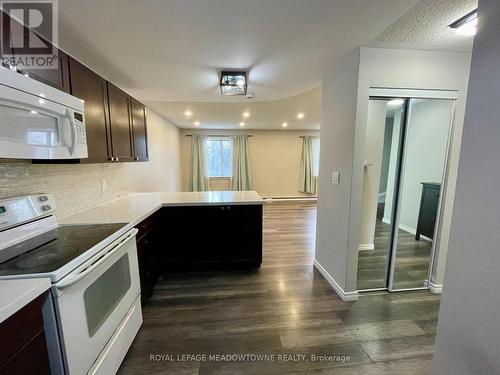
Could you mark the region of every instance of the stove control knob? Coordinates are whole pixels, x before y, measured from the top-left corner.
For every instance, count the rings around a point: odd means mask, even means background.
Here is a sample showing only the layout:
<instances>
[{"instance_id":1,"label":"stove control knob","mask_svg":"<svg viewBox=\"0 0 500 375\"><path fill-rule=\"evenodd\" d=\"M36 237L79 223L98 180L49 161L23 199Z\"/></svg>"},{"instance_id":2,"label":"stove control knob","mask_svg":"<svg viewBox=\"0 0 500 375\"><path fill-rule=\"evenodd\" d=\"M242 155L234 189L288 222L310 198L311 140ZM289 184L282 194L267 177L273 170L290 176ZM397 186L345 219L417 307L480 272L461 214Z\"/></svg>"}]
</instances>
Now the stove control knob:
<instances>
[{"instance_id":1,"label":"stove control knob","mask_svg":"<svg viewBox=\"0 0 500 375\"><path fill-rule=\"evenodd\" d=\"M51 210L51 206L49 205L44 205L40 208L44 211L48 211Z\"/></svg>"},{"instance_id":2,"label":"stove control knob","mask_svg":"<svg viewBox=\"0 0 500 375\"><path fill-rule=\"evenodd\" d=\"M48 201L48 197L43 195L39 197L39 200L42 202Z\"/></svg>"}]
</instances>

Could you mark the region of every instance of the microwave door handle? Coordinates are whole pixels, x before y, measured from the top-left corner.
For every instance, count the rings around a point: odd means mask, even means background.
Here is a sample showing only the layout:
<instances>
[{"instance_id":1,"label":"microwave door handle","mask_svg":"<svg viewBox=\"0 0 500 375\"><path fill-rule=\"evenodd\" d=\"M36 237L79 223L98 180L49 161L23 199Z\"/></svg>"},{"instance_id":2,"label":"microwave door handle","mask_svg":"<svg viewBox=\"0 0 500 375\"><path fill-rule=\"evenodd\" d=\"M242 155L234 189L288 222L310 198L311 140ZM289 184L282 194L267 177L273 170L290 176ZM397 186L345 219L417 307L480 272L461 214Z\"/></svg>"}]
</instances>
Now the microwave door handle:
<instances>
[{"instance_id":1,"label":"microwave door handle","mask_svg":"<svg viewBox=\"0 0 500 375\"><path fill-rule=\"evenodd\" d=\"M95 269L100 266L103 262L115 253L127 243L129 239L133 237L137 234L138 230L134 228L125 235L108 246L103 252L109 251L98 260L83 271L81 272L77 272L67 277L60 282L55 284L56 288L60 290L68 287L76 283L91 273ZM119 242L118 246L116 244Z\"/></svg>"},{"instance_id":2,"label":"microwave door handle","mask_svg":"<svg viewBox=\"0 0 500 375\"><path fill-rule=\"evenodd\" d=\"M76 144L77 138L77 129L73 114L68 108L66 112L66 117L67 117L70 123L71 137L71 143L69 147L68 148L70 155L73 156L75 151Z\"/></svg>"}]
</instances>

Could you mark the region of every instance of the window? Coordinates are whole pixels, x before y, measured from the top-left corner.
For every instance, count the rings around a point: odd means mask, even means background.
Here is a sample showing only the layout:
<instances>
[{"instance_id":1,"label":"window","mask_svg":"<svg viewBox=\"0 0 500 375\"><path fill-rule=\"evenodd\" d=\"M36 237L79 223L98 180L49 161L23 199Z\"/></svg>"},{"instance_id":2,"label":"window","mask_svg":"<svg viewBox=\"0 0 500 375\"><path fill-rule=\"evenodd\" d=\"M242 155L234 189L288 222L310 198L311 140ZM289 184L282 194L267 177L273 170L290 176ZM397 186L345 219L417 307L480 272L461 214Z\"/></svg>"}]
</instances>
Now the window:
<instances>
[{"instance_id":1,"label":"window","mask_svg":"<svg viewBox=\"0 0 500 375\"><path fill-rule=\"evenodd\" d=\"M206 168L208 177L232 177L232 157L233 145L231 137L207 137L206 140L205 150Z\"/></svg>"}]
</instances>

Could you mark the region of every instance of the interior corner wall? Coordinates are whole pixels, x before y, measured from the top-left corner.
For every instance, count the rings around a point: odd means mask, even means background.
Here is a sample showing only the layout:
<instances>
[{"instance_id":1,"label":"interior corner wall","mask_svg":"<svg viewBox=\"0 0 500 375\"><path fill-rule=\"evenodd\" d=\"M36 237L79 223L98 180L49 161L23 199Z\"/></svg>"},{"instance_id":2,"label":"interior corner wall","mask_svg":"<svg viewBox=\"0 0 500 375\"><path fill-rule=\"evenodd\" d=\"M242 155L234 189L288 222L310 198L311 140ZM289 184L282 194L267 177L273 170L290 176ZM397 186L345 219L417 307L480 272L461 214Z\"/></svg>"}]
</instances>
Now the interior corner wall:
<instances>
[{"instance_id":1,"label":"interior corner wall","mask_svg":"<svg viewBox=\"0 0 500 375\"><path fill-rule=\"evenodd\" d=\"M438 283L442 280L446 255L456 179L470 64L470 53L460 53L369 48L360 48L357 53L353 53L334 66L323 82L321 156L318 210L316 258L346 292L354 292L356 288L358 248L362 208L364 161L363 150L364 150L370 87L416 89L458 90L458 98L455 109L454 126L449 161L448 182L444 195L446 210L443 214L438 260L433 282ZM331 171L341 171L341 185L330 185ZM355 55L359 53L359 66Z\"/></svg>"},{"instance_id":2,"label":"interior corner wall","mask_svg":"<svg viewBox=\"0 0 500 375\"><path fill-rule=\"evenodd\" d=\"M346 291L347 249L348 241L352 167L355 136L356 103L358 83L359 49L352 52L334 65L323 81L320 152L320 165L318 187L318 204L315 261L322 267L342 290ZM331 183L331 173L334 171L340 172L340 184L336 185Z\"/></svg>"},{"instance_id":3,"label":"interior corner wall","mask_svg":"<svg viewBox=\"0 0 500 375\"><path fill-rule=\"evenodd\" d=\"M148 147L149 161L145 162L127 163L123 164L129 176L130 188L136 192L175 191L181 191L181 156L180 129L171 123L155 111L148 107L147 112Z\"/></svg>"}]
</instances>

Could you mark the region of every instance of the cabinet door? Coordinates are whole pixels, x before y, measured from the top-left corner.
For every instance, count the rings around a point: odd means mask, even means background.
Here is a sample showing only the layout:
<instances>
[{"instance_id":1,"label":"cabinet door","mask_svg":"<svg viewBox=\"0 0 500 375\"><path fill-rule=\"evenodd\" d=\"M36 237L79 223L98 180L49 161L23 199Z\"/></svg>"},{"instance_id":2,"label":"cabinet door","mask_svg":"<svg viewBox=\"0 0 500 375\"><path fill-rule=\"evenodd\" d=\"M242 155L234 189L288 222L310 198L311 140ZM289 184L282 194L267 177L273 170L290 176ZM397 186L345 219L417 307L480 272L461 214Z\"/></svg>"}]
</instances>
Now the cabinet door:
<instances>
[{"instance_id":1,"label":"cabinet door","mask_svg":"<svg viewBox=\"0 0 500 375\"><path fill-rule=\"evenodd\" d=\"M108 92L109 113L112 150L112 154L116 161L133 161L134 157L132 139L132 134L130 114L130 96L109 82L107 82Z\"/></svg>"},{"instance_id":2,"label":"cabinet door","mask_svg":"<svg viewBox=\"0 0 500 375\"><path fill-rule=\"evenodd\" d=\"M148 159L147 129L146 122L146 110L145 106L136 100L131 98L132 127L133 131L134 159L136 161L147 161Z\"/></svg>"},{"instance_id":3,"label":"cabinet door","mask_svg":"<svg viewBox=\"0 0 500 375\"><path fill-rule=\"evenodd\" d=\"M80 160L83 162L105 162L110 160L111 152L110 137L108 119L107 89L105 80L89 69L72 58L70 58L69 63L71 75L71 94L85 101L85 112L86 129L88 152L88 158Z\"/></svg>"},{"instance_id":4,"label":"cabinet door","mask_svg":"<svg viewBox=\"0 0 500 375\"><path fill-rule=\"evenodd\" d=\"M2 60L0 65L5 67L9 67L9 63L8 58L12 56L12 50L10 37L10 33L6 33L4 27L8 28L8 24L9 17L7 14L0 10L0 27L2 40L1 41L0 56Z\"/></svg>"},{"instance_id":5,"label":"cabinet door","mask_svg":"<svg viewBox=\"0 0 500 375\"><path fill-rule=\"evenodd\" d=\"M232 263L251 263L255 265L260 265L262 258L262 223L263 219L262 214L262 205L232 205L225 208L225 218L223 222L225 230L229 237L226 240L225 253L225 258Z\"/></svg>"},{"instance_id":6,"label":"cabinet door","mask_svg":"<svg viewBox=\"0 0 500 375\"><path fill-rule=\"evenodd\" d=\"M53 58L57 60L57 68L52 69L33 69L26 67L19 66L18 68L19 72L27 75L31 78L66 92L70 92L68 57L63 51L57 49L57 47L53 46L54 53ZM51 43L11 18L10 20L12 35L12 40L22 40L24 46L29 46L33 48L45 48L52 45ZM14 43L14 47L12 48L14 57L25 55L24 54L21 48L15 48L20 44Z\"/></svg>"}]
</instances>

